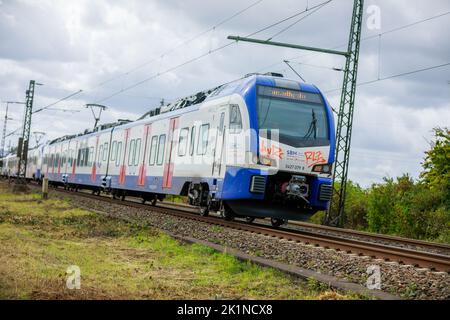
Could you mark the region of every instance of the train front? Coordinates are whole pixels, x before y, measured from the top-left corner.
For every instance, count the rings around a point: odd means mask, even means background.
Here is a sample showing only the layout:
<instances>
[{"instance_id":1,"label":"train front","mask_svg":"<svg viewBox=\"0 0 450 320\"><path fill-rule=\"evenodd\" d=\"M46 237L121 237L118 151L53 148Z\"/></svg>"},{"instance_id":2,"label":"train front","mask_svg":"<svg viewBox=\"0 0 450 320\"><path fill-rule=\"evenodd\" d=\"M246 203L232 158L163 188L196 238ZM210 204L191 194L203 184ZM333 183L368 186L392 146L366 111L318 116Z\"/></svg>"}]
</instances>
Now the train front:
<instances>
[{"instance_id":1,"label":"train front","mask_svg":"<svg viewBox=\"0 0 450 320\"><path fill-rule=\"evenodd\" d=\"M306 220L318 211L327 209L332 196L332 168L334 160L334 149L335 141L334 122L331 108L321 92L314 86L274 77L257 76L251 89L244 96L249 112L251 128L254 134L250 147L254 158L249 168L249 189L250 198L263 200L255 201L250 199L230 202L233 211L246 213L251 216L265 216L277 219Z\"/></svg>"}]
</instances>

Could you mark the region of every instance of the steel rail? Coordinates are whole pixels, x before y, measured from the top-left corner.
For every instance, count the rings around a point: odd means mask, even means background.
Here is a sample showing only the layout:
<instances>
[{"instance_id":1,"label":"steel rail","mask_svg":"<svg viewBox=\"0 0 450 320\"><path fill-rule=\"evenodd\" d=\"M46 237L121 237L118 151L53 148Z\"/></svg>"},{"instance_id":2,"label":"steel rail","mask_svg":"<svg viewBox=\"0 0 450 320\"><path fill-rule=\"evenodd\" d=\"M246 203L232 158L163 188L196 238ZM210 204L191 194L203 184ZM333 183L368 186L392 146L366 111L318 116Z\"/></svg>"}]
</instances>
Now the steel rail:
<instances>
[{"instance_id":1,"label":"steel rail","mask_svg":"<svg viewBox=\"0 0 450 320\"><path fill-rule=\"evenodd\" d=\"M388 261L394 261L402 264L450 273L450 256L388 245L352 239L347 239L331 235L326 235L312 232L274 228L257 224L252 224L234 221L227 221L218 217L208 216L201 216L190 211L157 206L151 206L131 201L123 201L112 199L111 197L99 196L82 192L75 193L67 190L58 189L58 191L102 201L146 210L151 209L157 212L188 219L253 233L302 243L349 253L381 259Z\"/></svg>"},{"instance_id":2,"label":"steel rail","mask_svg":"<svg viewBox=\"0 0 450 320\"><path fill-rule=\"evenodd\" d=\"M450 250L450 245L441 243L435 243L422 240L413 239L396 236L372 233L363 231L347 229L339 228L332 227L323 225L317 225L309 223L301 222L293 221L295 222L290 222L290 224L303 227L308 228L327 231L339 233L345 235L352 235L365 237L370 238L374 240L384 240L396 242L403 244L424 247L424 248Z\"/></svg>"}]
</instances>

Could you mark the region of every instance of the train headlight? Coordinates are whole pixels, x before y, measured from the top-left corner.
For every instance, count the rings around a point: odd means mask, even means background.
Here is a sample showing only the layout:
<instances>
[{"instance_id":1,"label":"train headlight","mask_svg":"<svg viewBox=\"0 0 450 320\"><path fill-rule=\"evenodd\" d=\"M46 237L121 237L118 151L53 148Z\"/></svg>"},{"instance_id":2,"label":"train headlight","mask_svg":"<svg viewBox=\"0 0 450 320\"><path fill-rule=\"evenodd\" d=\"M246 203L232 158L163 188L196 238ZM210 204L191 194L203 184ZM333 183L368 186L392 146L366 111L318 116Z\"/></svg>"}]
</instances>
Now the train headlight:
<instances>
[{"instance_id":1,"label":"train headlight","mask_svg":"<svg viewBox=\"0 0 450 320\"><path fill-rule=\"evenodd\" d=\"M312 171L314 172L327 174L331 174L332 169L332 165L328 164L323 164L319 165L316 165L314 166Z\"/></svg>"},{"instance_id":2,"label":"train headlight","mask_svg":"<svg viewBox=\"0 0 450 320\"><path fill-rule=\"evenodd\" d=\"M277 161L268 157L262 156L260 156L259 159L259 163L263 165L269 166L273 166L276 167L277 165Z\"/></svg>"}]
</instances>

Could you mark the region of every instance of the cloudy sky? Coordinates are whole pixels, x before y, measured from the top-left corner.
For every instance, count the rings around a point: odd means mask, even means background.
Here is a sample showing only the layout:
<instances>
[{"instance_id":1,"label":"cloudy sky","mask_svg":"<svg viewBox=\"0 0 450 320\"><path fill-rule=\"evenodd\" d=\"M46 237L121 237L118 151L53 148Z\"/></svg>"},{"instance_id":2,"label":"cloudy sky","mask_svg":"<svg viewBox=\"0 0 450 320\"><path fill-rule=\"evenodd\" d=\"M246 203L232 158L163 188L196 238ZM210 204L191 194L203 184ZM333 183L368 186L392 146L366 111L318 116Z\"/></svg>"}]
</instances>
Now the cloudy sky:
<instances>
[{"instance_id":1,"label":"cloudy sky","mask_svg":"<svg viewBox=\"0 0 450 320\"><path fill-rule=\"evenodd\" d=\"M120 118L134 119L158 105L161 99L168 101L239 78L248 73L275 71L294 79L298 78L282 61L288 59L292 65L307 81L315 84L324 91L333 106L338 107L343 72L332 71L332 67L344 67L344 58L296 50L245 43L234 43L221 49L215 50L232 42L225 38L229 35L246 36L297 13L306 12L252 36L264 40L276 35L272 40L329 48L346 49L353 0L336 0L319 7L326 0L229 0L225 1L177 0L155 1L83 0L77 1L23 0L0 0L0 115L3 120L6 105L4 101L23 101L25 91L31 78L44 85L36 88L34 109L46 106L77 91L82 92L34 116L32 131L45 131L49 138L80 131L93 126L92 112L83 106L87 103L101 103L110 107L102 116L102 122L110 122ZM387 176L394 177L406 172L417 178L424 152L429 146L432 128L436 126L450 126L450 55L450 0L423 1L419 0L366 0L358 82L379 81L359 86L357 90L351 157L350 178L366 186ZM10 105L8 133L19 127L23 116L23 105ZM367 24L367 19L373 16L373 5L380 11L379 30L376 24ZM446 64L445 66L394 78L389 77ZM18 137L10 136L5 143L14 145ZM296 21L293 26L278 34Z\"/></svg>"}]
</instances>

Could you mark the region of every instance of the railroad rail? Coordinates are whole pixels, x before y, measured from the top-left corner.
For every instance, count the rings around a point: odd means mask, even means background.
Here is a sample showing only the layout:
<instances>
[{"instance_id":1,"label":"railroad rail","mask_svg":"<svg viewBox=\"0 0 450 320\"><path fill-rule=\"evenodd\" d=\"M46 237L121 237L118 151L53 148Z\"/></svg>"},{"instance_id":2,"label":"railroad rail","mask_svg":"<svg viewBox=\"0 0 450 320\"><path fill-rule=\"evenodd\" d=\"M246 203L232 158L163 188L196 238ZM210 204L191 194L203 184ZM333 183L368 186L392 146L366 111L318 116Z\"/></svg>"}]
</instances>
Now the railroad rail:
<instances>
[{"instance_id":1,"label":"railroad rail","mask_svg":"<svg viewBox=\"0 0 450 320\"><path fill-rule=\"evenodd\" d=\"M450 273L450 255L447 255L379 243L347 238L330 234L326 234L309 231L289 229L278 229L266 225L249 223L237 221L227 221L218 217L212 216L202 216L191 211L159 206L152 206L134 201L123 201L105 196L100 196L84 192L76 192L60 189L56 189L61 192L107 202L142 209L150 209L157 212L174 216L234 229L296 242L359 255L388 261L392 261L407 265L438 271ZM419 244L423 246L445 248L450 248L448 245L430 243L422 241L355 231L354 234L362 234L368 237L383 239L393 239L410 244ZM317 226L317 229L338 231L349 235L354 230L332 228L323 226ZM299 223L309 228L316 227L315 225Z\"/></svg>"}]
</instances>

